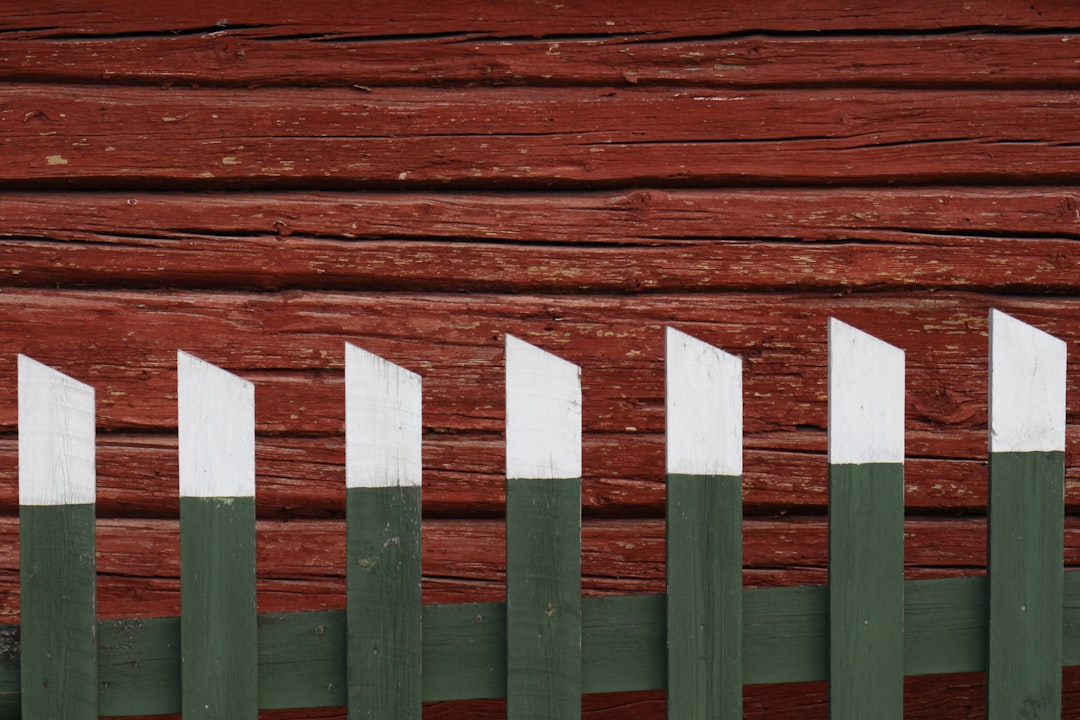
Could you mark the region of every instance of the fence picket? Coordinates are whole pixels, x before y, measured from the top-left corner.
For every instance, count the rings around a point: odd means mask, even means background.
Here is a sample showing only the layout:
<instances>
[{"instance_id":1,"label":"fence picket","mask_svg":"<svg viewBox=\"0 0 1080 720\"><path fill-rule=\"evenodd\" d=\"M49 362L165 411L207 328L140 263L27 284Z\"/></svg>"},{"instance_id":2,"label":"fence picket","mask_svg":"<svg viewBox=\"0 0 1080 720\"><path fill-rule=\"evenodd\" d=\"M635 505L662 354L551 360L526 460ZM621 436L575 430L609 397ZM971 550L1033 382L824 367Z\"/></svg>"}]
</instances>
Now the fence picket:
<instances>
[{"instance_id":1,"label":"fence picket","mask_svg":"<svg viewBox=\"0 0 1080 720\"><path fill-rule=\"evenodd\" d=\"M255 568L255 540L254 389L252 384L182 351L178 355L178 384L181 558L181 660L182 710L185 720L254 720L258 715L258 667Z\"/></svg>"},{"instance_id":2,"label":"fence picket","mask_svg":"<svg viewBox=\"0 0 1080 720\"><path fill-rule=\"evenodd\" d=\"M742 716L742 546L741 542L742 406L741 360L668 327L666 338L667 492L667 715L675 719L736 718Z\"/></svg>"},{"instance_id":3,"label":"fence picket","mask_svg":"<svg viewBox=\"0 0 1080 720\"><path fill-rule=\"evenodd\" d=\"M580 719L582 693L667 689L668 716L685 718L740 717L743 684L829 680L829 718L902 718L904 675L987 670L987 718L1059 718L1063 666L1080 664L1080 573L1063 573L1066 343L1004 314L991 310L988 576L904 582L904 352L836 320L829 322L829 583L826 587L741 588L742 365L740 359L673 329L667 330L667 591L663 595L581 598L582 403L579 367L513 337L506 338L506 602L423 607L421 592L421 381L419 376L348 344L346 350L347 609L256 616L255 543L254 386L185 352L178 353L181 561L180 617L97 621L95 614L94 390L20 354L18 364L21 627L0 625L0 717L77 718L183 712L185 718L256 720L261 709L348 705L350 718L420 719L423 701L505 696L510 720Z\"/></svg>"},{"instance_id":4,"label":"fence picket","mask_svg":"<svg viewBox=\"0 0 1080 720\"><path fill-rule=\"evenodd\" d=\"M998 311L990 311L990 448L988 542L989 631L988 635L987 720L1022 718L1037 720L1061 717L1062 611L1064 548L1064 482L1066 345L1062 341Z\"/></svg>"},{"instance_id":5,"label":"fence picket","mask_svg":"<svg viewBox=\"0 0 1080 720\"><path fill-rule=\"evenodd\" d=\"M572 720L581 716L581 401L580 368L513 337L506 336L507 594L507 710L510 720Z\"/></svg>"},{"instance_id":6,"label":"fence picket","mask_svg":"<svg viewBox=\"0 0 1080 720\"><path fill-rule=\"evenodd\" d=\"M346 423L348 700L349 718L420 719L422 710L421 565L421 377L351 345L346 344Z\"/></svg>"},{"instance_id":7,"label":"fence picket","mask_svg":"<svg viewBox=\"0 0 1080 720\"><path fill-rule=\"evenodd\" d=\"M829 714L833 720L873 717L898 720L903 717L904 599L903 558L904 352L834 319L829 319L828 417L829 467Z\"/></svg>"},{"instance_id":8,"label":"fence picket","mask_svg":"<svg viewBox=\"0 0 1080 720\"><path fill-rule=\"evenodd\" d=\"M23 717L75 720L97 718L95 519L95 417L93 389L20 354L18 372L21 625L21 704Z\"/></svg>"}]
</instances>

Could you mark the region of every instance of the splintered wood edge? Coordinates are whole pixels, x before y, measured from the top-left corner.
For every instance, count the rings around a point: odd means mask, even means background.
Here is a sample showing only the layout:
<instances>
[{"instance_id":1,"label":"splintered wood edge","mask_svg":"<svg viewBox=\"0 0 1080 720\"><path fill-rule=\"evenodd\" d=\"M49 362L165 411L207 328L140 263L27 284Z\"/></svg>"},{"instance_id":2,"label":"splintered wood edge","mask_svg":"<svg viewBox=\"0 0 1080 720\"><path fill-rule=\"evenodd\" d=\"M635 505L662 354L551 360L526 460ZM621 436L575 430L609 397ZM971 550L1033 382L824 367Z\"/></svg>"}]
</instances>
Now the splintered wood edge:
<instances>
[{"instance_id":1,"label":"splintered wood edge","mask_svg":"<svg viewBox=\"0 0 1080 720\"><path fill-rule=\"evenodd\" d=\"M93 388L28 357L20 354L18 358L18 405L19 501L21 505L47 505L92 504L96 500L95 451L95 393Z\"/></svg>"},{"instance_id":2,"label":"splintered wood edge","mask_svg":"<svg viewBox=\"0 0 1080 720\"><path fill-rule=\"evenodd\" d=\"M737 476L742 475L742 359L670 327L666 331L666 404L667 470L669 474L720 475Z\"/></svg>"},{"instance_id":3,"label":"splintered wood edge","mask_svg":"<svg viewBox=\"0 0 1080 720\"><path fill-rule=\"evenodd\" d=\"M990 313L990 395L989 442L991 452L1064 451L1066 414L1066 365L1067 347L1065 342L993 308Z\"/></svg>"},{"instance_id":4,"label":"splintered wood edge","mask_svg":"<svg viewBox=\"0 0 1080 720\"><path fill-rule=\"evenodd\" d=\"M506 469L508 478L533 479L579 478L582 472L582 399L579 367L512 336L506 335Z\"/></svg>"},{"instance_id":5,"label":"splintered wood edge","mask_svg":"<svg viewBox=\"0 0 1080 720\"><path fill-rule=\"evenodd\" d=\"M185 497L253 497L255 493L254 429L254 387L252 383L185 352L178 351L178 403L180 496Z\"/></svg>"},{"instance_id":6,"label":"splintered wood edge","mask_svg":"<svg viewBox=\"0 0 1080 720\"><path fill-rule=\"evenodd\" d=\"M345 348L346 440L346 488L375 487L420 486L422 481L422 382L420 376L371 353L346 343Z\"/></svg>"},{"instance_id":7,"label":"splintered wood edge","mask_svg":"<svg viewBox=\"0 0 1080 720\"><path fill-rule=\"evenodd\" d=\"M905 356L903 351L835 319L830 317L828 329L828 454L830 464L902 463L904 459Z\"/></svg>"}]
</instances>

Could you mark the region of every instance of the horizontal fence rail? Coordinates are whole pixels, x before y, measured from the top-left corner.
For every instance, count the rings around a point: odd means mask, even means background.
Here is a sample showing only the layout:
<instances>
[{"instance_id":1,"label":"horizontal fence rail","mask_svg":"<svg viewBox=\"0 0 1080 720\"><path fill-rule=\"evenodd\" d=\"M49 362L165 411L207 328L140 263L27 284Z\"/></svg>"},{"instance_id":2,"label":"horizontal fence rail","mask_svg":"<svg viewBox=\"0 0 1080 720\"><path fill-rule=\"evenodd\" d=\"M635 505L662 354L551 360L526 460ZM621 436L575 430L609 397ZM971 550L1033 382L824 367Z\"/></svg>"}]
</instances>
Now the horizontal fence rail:
<instances>
[{"instance_id":1,"label":"horizontal fence rail","mask_svg":"<svg viewBox=\"0 0 1080 720\"><path fill-rule=\"evenodd\" d=\"M742 588L742 365L739 359L672 328L667 331L667 588L664 594L585 598L581 594L581 373L578 367L513 337L506 337L507 602L421 605L421 378L351 344L346 346L346 610L256 614L254 386L185 352L178 353L181 561L180 617L98 621L95 608L95 437L93 389L22 355L18 360L21 625L0 626L0 718L65 718L182 713L188 718L256 718L260 709L347 706L350 718L420 718L423 701L505 697L512 720L580 718L582 693L666 689L669 718L739 717L744 685L828 680L830 718L902 718L904 676L985 670L988 719L1061 717L1061 666L1080 664L1080 573L1064 573L1064 467L1066 344L1001 312L991 311L988 571L986 576L905 582L903 573L904 353L836 319L829 324L829 583L823 587Z\"/></svg>"}]
</instances>

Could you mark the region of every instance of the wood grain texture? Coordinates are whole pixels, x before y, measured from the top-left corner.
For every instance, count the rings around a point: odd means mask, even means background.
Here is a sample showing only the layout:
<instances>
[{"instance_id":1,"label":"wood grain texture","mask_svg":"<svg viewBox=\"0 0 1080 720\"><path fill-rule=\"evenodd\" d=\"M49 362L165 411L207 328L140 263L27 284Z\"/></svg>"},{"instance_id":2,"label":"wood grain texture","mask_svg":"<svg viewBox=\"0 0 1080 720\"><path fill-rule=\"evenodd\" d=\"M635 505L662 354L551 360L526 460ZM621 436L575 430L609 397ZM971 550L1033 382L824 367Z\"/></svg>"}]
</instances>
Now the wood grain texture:
<instances>
[{"instance_id":1,"label":"wood grain texture","mask_svg":"<svg viewBox=\"0 0 1080 720\"><path fill-rule=\"evenodd\" d=\"M178 613L175 350L181 346L256 383L260 608L286 610L345 607L343 342L353 342L424 375L424 593L427 603L501 599L504 594L502 346L507 331L562 355L583 368L583 583L587 593L659 592L664 585L662 328L669 324L742 357L746 368L744 582L755 586L825 581L825 319L833 314L907 351L907 575L913 577L969 575L985 568L986 310L995 305L1072 343L1080 340L1075 301L1080 289L1077 100L1077 10L1072 0L878 0L740 3L579 2L402 4L396 0L303 4L246 0L197 3L74 0L63 7L0 4L0 342L0 395L14 397L14 354L23 351L94 386L100 403L98 494L102 609L111 617ZM18 618L13 545L16 473L14 408L0 406L0 617ZM979 677L950 675L905 682L909 717L982 717L984 686ZM816 683L746 688L747 717L824 718L827 691ZM1076 514L1080 506L1080 440L1075 403L1066 409L1066 562L1079 563ZM665 698L655 691L585 697L582 710L590 718L663 718ZM505 701L429 703L425 718L505 717ZM1066 671L1063 717L1080 716L1080 672ZM331 710L274 711L266 717L343 717Z\"/></svg>"},{"instance_id":2,"label":"wood grain texture","mask_svg":"<svg viewBox=\"0 0 1080 720\"><path fill-rule=\"evenodd\" d=\"M306 86L350 87L362 92L389 86L520 85L751 87L870 86L924 89L928 87L1073 88L1080 86L1075 64L1080 37L1074 28L1027 35L1011 32L923 29L905 35L872 32L855 38L843 32L796 34L765 30L728 36L708 25L690 33L693 37L623 32L544 37L543 28L533 27L529 37L501 38L495 30L477 30L471 20L462 18L437 34L357 38L346 21L319 34L299 33L287 26L218 27L181 33L154 33L126 36L12 30L0 39L0 77L6 81L85 84L143 84L159 86L291 87Z\"/></svg>"},{"instance_id":3,"label":"wood grain texture","mask_svg":"<svg viewBox=\"0 0 1080 720\"><path fill-rule=\"evenodd\" d=\"M0 122L6 129L0 160L0 186L11 189L33 182L42 187L216 188L263 187L378 189L455 188L477 189L660 186L713 186L786 184L1067 183L1080 169L1080 133L1074 121L1080 98L1075 92L906 92L852 89L729 92L642 88L480 88L460 89L388 88L369 93L333 88L252 89L239 94L226 89L95 88L12 84L0 87Z\"/></svg>"},{"instance_id":4,"label":"wood grain texture","mask_svg":"<svg viewBox=\"0 0 1080 720\"><path fill-rule=\"evenodd\" d=\"M969 189L671 190L560 194L538 193L463 194L317 193L221 194L0 193L0 256L5 286L117 287L270 290L319 289L443 292L637 293L748 290L824 291L969 289L996 292L1075 292L1080 271L1080 195L1069 189L1038 187Z\"/></svg>"},{"instance_id":5,"label":"wood grain texture","mask_svg":"<svg viewBox=\"0 0 1080 720\"><path fill-rule=\"evenodd\" d=\"M490 0L454 1L435 7L413 1L376 0L365 4L365 14L354 13L352 4L338 0L307 8L281 2L211 0L192 7L178 7L164 0L152 0L134 6L124 0L78 0L64 5L64 13L47 8L9 10L4 14L0 29L30 37L114 35L136 33L175 33L213 31L233 27L273 36L280 26L298 34L346 33L359 38L382 34L391 28L405 36L445 31L448 26L465 25L475 30L520 36L594 33L607 34L638 30L661 37L671 32L696 33L705 25L719 32L745 31L749 28L796 31L819 30L903 30L966 28L976 25L1004 30L1061 28L1075 24L1075 7L1067 0L1047 0L1034 4L1020 0L951 0L928 7L917 0L868 0L855 11L842 0L815 0L801 4L799 14L793 14L788 0L764 0L751 6L723 5L697 0L660 8L643 0L621 3L616 13L605 0L589 0L571 5L547 0L516 9Z\"/></svg>"}]
</instances>

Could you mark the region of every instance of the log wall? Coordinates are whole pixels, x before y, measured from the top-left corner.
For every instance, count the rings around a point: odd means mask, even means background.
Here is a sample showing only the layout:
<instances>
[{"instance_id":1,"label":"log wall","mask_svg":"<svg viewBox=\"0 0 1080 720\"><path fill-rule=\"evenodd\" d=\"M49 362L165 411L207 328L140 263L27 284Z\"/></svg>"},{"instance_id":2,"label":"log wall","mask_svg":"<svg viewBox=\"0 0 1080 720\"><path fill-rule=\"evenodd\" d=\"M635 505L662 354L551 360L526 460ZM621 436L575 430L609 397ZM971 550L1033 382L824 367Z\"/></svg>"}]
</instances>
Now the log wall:
<instances>
[{"instance_id":1,"label":"log wall","mask_svg":"<svg viewBox=\"0 0 1080 720\"><path fill-rule=\"evenodd\" d=\"M176 349L183 348L256 383L260 610L281 611L344 606L343 343L349 341L424 375L425 602L500 599L503 594L503 340L510 332L582 365L584 401L583 585L587 593L657 592L663 588L663 327L669 324L744 357L746 397L745 583L763 585L824 582L826 554L826 319L835 316L907 351L907 564L909 578L979 573L985 565L987 313L995 306L1076 345L1080 332L1080 11L1072 0L895 0L866 2L761 0L751 3L549 2L350 3L89 1L0 4L0 398L0 547L0 621L18 621L15 357L20 351L95 386L99 403L99 613L107 617L177 614L179 601L176 454ZM907 717L982 718L981 679L977 675L908 679ZM1066 563L1080 568L1080 374L1069 372ZM747 688L747 717L825 717L824 688L817 685ZM662 694L587 697L586 718L661 718ZM497 702L431 704L429 718L498 717L503 705ZM1065 716L1080 717L1080 673L1066 672ZM340 711L313 711L267 717L340 717Z\"/></svg>"}]
</instances>

